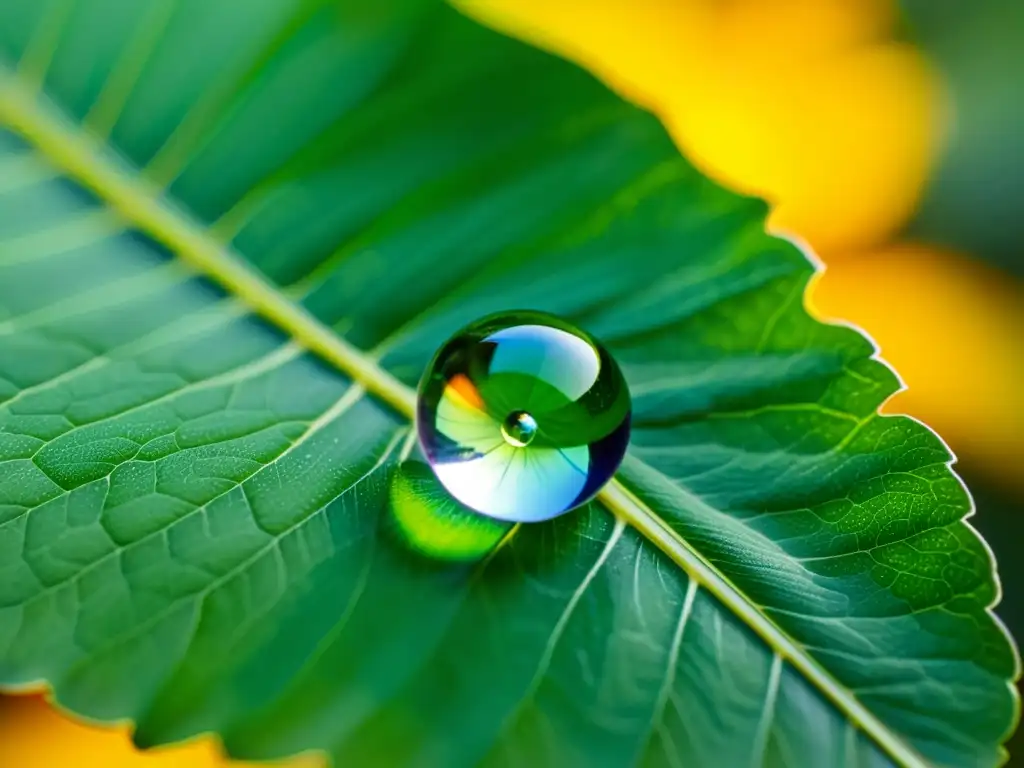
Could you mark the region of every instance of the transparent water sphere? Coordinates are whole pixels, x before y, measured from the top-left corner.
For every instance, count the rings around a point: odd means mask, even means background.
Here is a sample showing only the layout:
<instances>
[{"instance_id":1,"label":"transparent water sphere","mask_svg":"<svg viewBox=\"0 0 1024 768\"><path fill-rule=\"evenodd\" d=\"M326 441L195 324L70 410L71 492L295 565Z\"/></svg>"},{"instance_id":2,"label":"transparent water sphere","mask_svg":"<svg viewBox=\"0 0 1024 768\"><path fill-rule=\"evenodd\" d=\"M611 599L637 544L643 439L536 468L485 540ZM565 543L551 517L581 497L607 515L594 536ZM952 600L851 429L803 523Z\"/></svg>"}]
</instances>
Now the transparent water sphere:
<instances>
[{"instance_id":1,"label":"transparent water sphere","mask_svg":"<svg viewBox=\"0 0 1024 768\"><path fill-rule=\"evenodd\" d=\"M631 404L627 383L617 363L599 342L570 323L549 314L523 311L487 316L458 332L439 349L420 382L417 407L417 430L422 449L440 483L456 500L478 512L500 520L528 522L550 519L587 502L611 479L624 456L629 439Z\"/></svg>"}]
</instances>

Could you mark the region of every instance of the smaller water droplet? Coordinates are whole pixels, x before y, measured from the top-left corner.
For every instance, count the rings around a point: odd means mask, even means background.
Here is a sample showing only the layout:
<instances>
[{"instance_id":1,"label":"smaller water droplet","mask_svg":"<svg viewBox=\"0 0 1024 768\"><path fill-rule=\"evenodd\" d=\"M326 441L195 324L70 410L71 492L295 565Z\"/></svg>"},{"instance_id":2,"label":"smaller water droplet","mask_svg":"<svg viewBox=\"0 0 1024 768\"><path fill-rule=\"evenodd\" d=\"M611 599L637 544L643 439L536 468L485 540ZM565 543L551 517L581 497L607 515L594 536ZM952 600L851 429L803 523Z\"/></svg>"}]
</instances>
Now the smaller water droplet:
<instances>
[{"instance_id":1,"label":"smaller water droplet","mask_svg":"<svg viewBox=\"0 0 1024 768\"><path fill-rule=\"evenodd\" d=\"M533 439L537 431L537 422L530 414L523 411L514 411L506 418L501 427L501 433L507 443L513 447L522 448L527 446Z\"/></svg>"}]
</instances>

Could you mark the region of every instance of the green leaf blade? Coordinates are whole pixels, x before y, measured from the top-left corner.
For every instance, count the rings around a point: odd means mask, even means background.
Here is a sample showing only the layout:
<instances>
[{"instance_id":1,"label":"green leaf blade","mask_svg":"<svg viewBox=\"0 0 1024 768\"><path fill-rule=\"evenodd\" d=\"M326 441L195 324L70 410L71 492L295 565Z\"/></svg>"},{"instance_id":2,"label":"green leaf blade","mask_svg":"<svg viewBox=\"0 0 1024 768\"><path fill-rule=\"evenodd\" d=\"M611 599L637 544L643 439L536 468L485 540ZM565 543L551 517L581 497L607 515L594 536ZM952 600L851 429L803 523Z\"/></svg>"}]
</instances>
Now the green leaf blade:
<instances>
[{"instance_id":1,"label":"green leaf blade","mask_svg":"<svg viewBox=\"0 0 1024 768\"><path fill-rule=\"evenodd\" d=\"M11 685L46 678L62 702L97 718L133 717L144 745L216 730L235 755L261 758L316 748L357 764L580 764L606 758L617 764L922 764L992 764L1017 711L1008 683L1017 673L1015 653L988 609L998 596L987 550L961 519L971 508L940 441L919 423L875 414L898 383L860 334L812 321L800 301L812 268L796 247L763 235L764 204L727 194L696 174L652 119L624 106L584 75L442 11L396 16L266 2L238 42L238 63L209 91L169 97L147 117L160 89L138 88L182 55L181 25L196 23L198 48L230 1L190 18L183 2L168 21L178 33L135 32L155 39L118 114L107 112L115 148L149 170L140 174L31 94L31 71L4 75L0 115L51 157L39 163L19 141L0 140L20 178L9 181L0 260L0 383L0 569L0 679ZM622 362L636 399L632 456L601 502L553 524L525 529L483 563L440 568L395 549L381 534L390 475L409 430L413 384L436 345L464 322L501 308L536 308L566 315L604 339ZM301 82L317 116L270 136L265 127ZM83 114L58 84L75 30L57 35L45 87L72 115ZM225 150L243 126L260 158ZM341 72L352 75L335 101L329 87ZM201 66L181 83L204 83ZM50 58L38 43L29 63ZM74 12L102 14L92 0Z\"/></svg>"}]
</instances>

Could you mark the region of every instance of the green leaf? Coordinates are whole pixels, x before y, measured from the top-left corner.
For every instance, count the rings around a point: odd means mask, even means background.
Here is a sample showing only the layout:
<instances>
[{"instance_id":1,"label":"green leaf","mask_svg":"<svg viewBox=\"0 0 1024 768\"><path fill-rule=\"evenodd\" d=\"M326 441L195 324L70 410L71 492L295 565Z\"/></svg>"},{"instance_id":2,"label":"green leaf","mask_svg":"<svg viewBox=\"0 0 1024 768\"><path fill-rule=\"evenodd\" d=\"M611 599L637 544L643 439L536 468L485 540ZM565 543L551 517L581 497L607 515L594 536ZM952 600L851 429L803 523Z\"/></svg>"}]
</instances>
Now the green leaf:
<instances>
[{"instance_id":1,"label":"green leaf","mask_svg":"<svg viewBox=\"0 0 1024 768\"><path fill-rule=\"evenodd\" d=\"M763 234L764 204L719 190L680 157L655 119L619 101L582 71L476 26L445 7L407 2L6 0L0 21L0 277L0 682L14 687L47 681L62 704L95 719L134 719L142 746L215 730L233 755L257 759L322 748L344 765L924 765L995 765L1018 712L1010 682L1019 671L1011 641L988 609L999 599L990 553L963 519L972 509L942 441L915 420L876 413L899 382L859 332L814 321L801 302L813 266L794 245ZM565 316L603 339L623 366L635 401L632 447L618 478L588 507L547 524L526 526L480 563L438 562L389 539L388 481L408 448L415 382L436 346L465 322L502 309L540 309Z\"/></svg>"}]
</instances>

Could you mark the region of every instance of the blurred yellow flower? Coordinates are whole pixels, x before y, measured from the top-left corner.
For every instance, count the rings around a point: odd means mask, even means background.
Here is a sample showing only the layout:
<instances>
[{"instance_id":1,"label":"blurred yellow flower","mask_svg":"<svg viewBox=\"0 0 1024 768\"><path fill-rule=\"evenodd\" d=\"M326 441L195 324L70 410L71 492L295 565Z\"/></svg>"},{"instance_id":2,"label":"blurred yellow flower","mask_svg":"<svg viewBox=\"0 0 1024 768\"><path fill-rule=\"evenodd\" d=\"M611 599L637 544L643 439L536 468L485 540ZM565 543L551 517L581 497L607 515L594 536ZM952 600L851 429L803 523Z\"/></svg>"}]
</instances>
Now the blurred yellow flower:
<instances>
[{"instance_id":1,"label":"blurred yellow flower","mask_svg":"<svg viewBox=\"0 0 1024 768\"><path fill-rule=\"evenodd\" d=\"M125 768L218 768L229 765L240 768L250 764L226 760L214 739L206 738L171 748L163 748L143 753L132 747L127 726L99 728L81 723L60 713L46 704L40 696L0 701L0 765L16 768ZM310 756L302 756L280 763L259 763L260 768L315 768L324 764L320 759Z\"/></svg>"},{"instance_id":2,"label":"blurred yellow flower","mask_svg":"<svg viewBox=\"0 0 1024 768\"><path fill-rule=\"evenodd\" d=\"M458 6L489 23L581 62L626 96L658 113L686 155L706 173L738 191L759 195L774 203L771 227L799 234L820 252L866 247L884 241L904 223L918 202L935 151L938 95L936 80L916 49L892 40L893 10L888 0L564 0L462 0Z\"/></svg>"}]
</instances>

